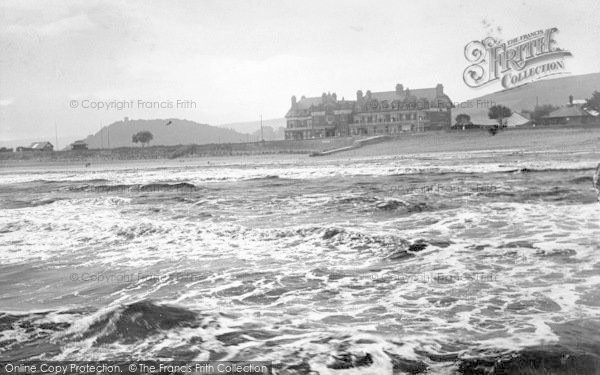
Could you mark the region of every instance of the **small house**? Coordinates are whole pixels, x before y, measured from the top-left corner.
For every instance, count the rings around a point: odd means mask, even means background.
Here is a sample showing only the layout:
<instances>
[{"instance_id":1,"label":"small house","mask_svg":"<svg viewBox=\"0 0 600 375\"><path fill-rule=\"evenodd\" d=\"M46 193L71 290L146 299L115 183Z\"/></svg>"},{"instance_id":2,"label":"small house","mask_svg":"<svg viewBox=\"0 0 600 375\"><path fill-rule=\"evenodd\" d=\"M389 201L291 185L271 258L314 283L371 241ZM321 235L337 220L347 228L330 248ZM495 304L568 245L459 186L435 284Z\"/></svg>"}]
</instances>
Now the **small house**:
<instances>
[{"instance_id":1,"label":"small house","mask_svg":"<svg viewBox=\"0 0 600 375\"><path fill-rule=\"evenodd\" d=\"M78 140L71 144L71 149L74 150L87 150L89 145L82 140Z\"/></svg>"},{"instance_id":2,"label":"small house","mask_svg":"<svg viewBox=\"0 0 600 375\"><path fill-rule=\"evenodd\" d=\"M38 151L53 151L53 145L49 142L35 142L31 144L27 150Z\"/></svg>"},{"instance_id":3,"label":"small house","mask_svg":"<svg viewBox=\"0 0 600 375\"><path fill-rule=\"evenodd\" d=\"M542 123L548 125L578 125L600 123L600 115L595 111L586 109L580 104L572 104L558 109L543 117L542 119Z\"/></svg>"},{"instance_id":4,"label":"small house","mask_svg":"<svg viewBox=\"0 0 600 375\"><path fill-rule=\"evenodd\" d=\"M541 122L546 125L578 125L600 123L600 115L597 111L587 108L586 107L586 100L574 100L573 96L570 94L568 104L554 111L543 117Z\"/></svg>"}]
</instances>

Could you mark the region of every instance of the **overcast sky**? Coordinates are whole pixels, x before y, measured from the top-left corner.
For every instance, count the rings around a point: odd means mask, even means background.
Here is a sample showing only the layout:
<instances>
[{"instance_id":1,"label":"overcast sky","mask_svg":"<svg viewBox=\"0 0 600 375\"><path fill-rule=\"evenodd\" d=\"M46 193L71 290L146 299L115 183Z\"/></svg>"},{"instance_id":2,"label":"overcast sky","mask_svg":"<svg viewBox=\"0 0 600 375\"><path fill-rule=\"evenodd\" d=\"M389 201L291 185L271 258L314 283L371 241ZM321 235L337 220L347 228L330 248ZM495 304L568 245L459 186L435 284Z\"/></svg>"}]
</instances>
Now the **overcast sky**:
<instances>
[{"instance_id":1,"label":"overcast sky","mask_svg":"<svg viewBox=\"0 0 600 375\"><path fill-rule=\"evenodd\" d=\"M409 88L432 87L441 82L452 100L459 101L484 94L500 87L472 89L463 84L462 73L468 64L463 54L465 44L490 34L507 39L540 29L559 27L556 38L559 46L572 52L574 56L567 60L567 70L574 74L600 72L600 23L599 0L549 1L348 1L248 1L46 1L0 0L0 140L38 137L54 139L54 123L58 126L59 136L83 137L125 116L132 118L183 118L210 124L258 120L261 113L265 119L283 117L289 106L291 95L319 96L323 91L337 92L338 98L355 99L356 90L391 91L398 82ZM179 99L194 101L197 108L140 109L137 100L175 102ZM82 101L135 101L133 109L98 110L80 108ZM73 100L77 100L78 108L70 108Z\"/></svg>"}]
</instances>

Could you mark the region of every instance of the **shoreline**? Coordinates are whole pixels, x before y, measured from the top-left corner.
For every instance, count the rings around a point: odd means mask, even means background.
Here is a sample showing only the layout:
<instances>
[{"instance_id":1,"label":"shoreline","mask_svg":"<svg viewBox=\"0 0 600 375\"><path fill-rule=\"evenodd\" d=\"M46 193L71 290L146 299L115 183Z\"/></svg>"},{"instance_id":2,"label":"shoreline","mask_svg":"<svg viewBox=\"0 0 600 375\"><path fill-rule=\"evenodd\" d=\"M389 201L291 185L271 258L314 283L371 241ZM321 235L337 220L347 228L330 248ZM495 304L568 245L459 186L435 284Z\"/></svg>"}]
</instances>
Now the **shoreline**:
<instances>
[{"instance_id":1,"label":"shoreline","mask_svg":"<svg viewBox=\"0 0 600 375\"><path fill-rule=\"evenodd\" d=\"M469 131L402 134L376 143L365 142L357 147L347 147L362 141L351 138L343 138L286 142L272 141L253 143L250 149L247 144L197 145L177 146L155 146L144 148L131 148L88 150L83 152L65 151L31 154L25 159L22 154L0 155L0 168L31 168L40 167L61 168L74 166L85 169L85 163L91 163L91 167L103 166L138 165L142 167L150 165L179 166L186 164L200 165L204 164L211 165L252 162L301 162L351 158L355 159L369 158L406 157L426 154L457 153L477 153L486 154L498 152L529 153L600 153L600 128L507 129L493 136L482 130ZM326 152L339 147L348 149L315 157L309 157L312 152ZM172 158L173 152L182 153Z\"/></svg>"}]
</instances>

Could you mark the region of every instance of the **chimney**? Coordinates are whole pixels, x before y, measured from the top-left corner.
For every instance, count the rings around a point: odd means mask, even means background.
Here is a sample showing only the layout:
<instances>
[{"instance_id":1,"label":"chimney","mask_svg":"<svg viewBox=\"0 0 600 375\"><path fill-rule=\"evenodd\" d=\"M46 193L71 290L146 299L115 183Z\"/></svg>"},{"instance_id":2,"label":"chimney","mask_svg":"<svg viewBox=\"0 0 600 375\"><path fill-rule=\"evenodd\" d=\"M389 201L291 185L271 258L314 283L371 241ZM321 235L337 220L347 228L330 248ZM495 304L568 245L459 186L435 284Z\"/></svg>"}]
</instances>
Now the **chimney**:
<instances>
[{"instance_id":1,"label":"chimney","mask_svg":"<svg viewBox=\"0 0 600 375\"><path fill-rule=\"evenodd\" d=\"M356 94L357 98L357 102L362 102L363 96L363 92L360 90L358 90Z\"/></svg>"},{"instance_id":2,"label":"chimney","mask_svg":"<svg viewBox=\"0 0 600 375\"><path fill-rule=\"evenodd\" d=\"M569 105L573 105L573 95L570 95L569 98Z\"/></svg>"},{"instance_id":3,"label":"chimney","mask_svg":"<svg viewBox=\"0 0 600 375\"><path fill-rule=\"evenodd\" d=\"M291 99L291 103L292 109L295 109L296 107L297 101L295 96L292 96Z\"/></svg>"},{"instance_id":4,"label":"chimney","mask_svg":"<svg viewBox=\"0 0 600 375\"><path fill-rule=\"evenodd\" d=\"M443 85L438 83L436 87L436 95L439 96L443 95L444 94L443 89Z\"/></svg>"},{"instance_id":5,"label":"chimney","mask_svg":"<svg viewBox=\"0 0 600 375\"><path fill-rule=\"evenodd\" d=\"M402 84L398 83L396 86L396 93L397 95L401 95L404 90L404 88Z\"/></svg>"},{"instance_id":6,"label":"chimney","mask_svg":"<svg viewBox=\"0 0 600 375\"><path fill-rule=\"evenodd\" d=\"M367 90L366 95L367 100L370 101L371 99L371 91L369 90Z\"/></svg>"}]
</instances>

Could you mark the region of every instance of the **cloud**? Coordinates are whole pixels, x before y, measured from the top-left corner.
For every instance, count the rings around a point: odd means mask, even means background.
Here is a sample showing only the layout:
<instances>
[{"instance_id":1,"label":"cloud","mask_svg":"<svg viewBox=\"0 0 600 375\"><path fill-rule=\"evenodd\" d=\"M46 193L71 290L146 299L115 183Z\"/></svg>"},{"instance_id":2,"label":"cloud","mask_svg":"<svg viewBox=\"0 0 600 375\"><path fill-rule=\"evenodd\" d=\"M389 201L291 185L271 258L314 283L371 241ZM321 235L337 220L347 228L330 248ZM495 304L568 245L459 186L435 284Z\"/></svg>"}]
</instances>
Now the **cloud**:
<instances>
[{"instance_id":1,"label":"cloud","mask_svg":"<svg viewBox=\"0 0 600 375\"><path fill-rule=\"evenodd\" d=\"M448 9L431 0L403 4L388 0L366 13L360 0L349 0L343 4L307 0L304 9L320 9L316 12L299 12L297 2L285 0L275 2L238 0L165 3L159 0L62 0L49 5L37 0L0 0L0 63L1 81L0 124L19 124L9 131L10 137L25 137L34 132L54 133L53 122L60 124L63 133L81 136L96 131L99 123L109 123L123 116L149 118L162 115L152 112L123 113L74 110L67 105L73 99L131 100L163 100L190 99L200 103L201 110L179 115L203 123L225 123L257 118L260 112L266 117L280 117L287 111L291 94L313 96L329 90L349 99L355 98L356 89L393 90L397 82L416 88L442 83L453 100L462 100L481 94L465 86L461 75L467 64L462 51L469 41L485 37L486 32L515 36L555 24L562 32L559 42L578 56L568 66L575 73L597 71L600 49L591 47L599 26L594 12L582 13L574 7L566 7L557 1L529 0L531 11L506 14L501 3L493 1L482 6L475 0L462 0L463 17L448 17ZM588 0L578 8L597 7L598 0ZM180 114L164 113L165 117L176 117Z\"/></svg>"},{"instance_id":2,"label":"cloud","mask_svg":"<svg viewBox=\"0 0 600 375\"><path fill-rule=\"evenodd\" d=\"M50 22L39 24L32 23L25 25L18 23L10 24L5 27L5 32L12 34L23 35L35 35L39 37L59 37L65 34L93 29L95 25L85 13L81 13L76 15L66 17Z\"/></svg>"},{"instance_id":3,"label":"cloud","mask_svg":"<svg viewBox=\"0 0 600 375\"><path fill-rule=\"evenodd\" d=\"M37 30L40 34L50 36L54 36L59 35L70 32L81 31L93 28L94 25L86 14L81 14L69 17L54 22L39 26Z\"/></svg>"}]
</instances>

